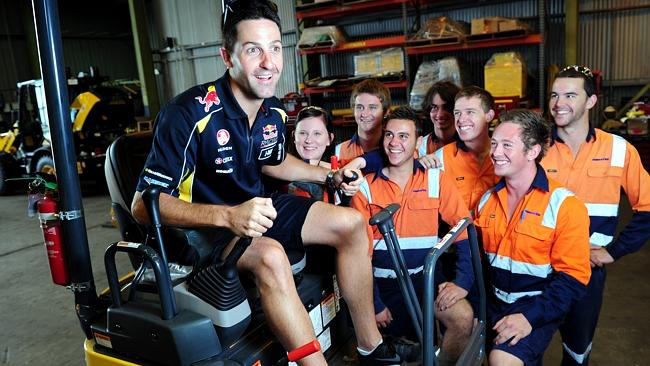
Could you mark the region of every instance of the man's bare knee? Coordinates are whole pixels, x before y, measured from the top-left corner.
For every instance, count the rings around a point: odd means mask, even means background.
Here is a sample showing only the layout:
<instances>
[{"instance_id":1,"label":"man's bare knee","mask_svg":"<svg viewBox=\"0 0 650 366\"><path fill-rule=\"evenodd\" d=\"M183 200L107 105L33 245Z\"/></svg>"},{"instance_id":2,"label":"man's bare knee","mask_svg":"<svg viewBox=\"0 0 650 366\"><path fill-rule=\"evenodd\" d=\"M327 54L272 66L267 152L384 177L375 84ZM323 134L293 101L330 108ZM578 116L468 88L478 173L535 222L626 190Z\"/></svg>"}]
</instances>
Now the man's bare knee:
<instances>
[{"instance_id":1,"label":"man's bare knee","mask_svg":"<svg viewBox=\"0 0 650 366\"><path fill-rule=\"evenodd\" d=\"M358 211L353 209L340 207L339 209L339 213L342 217L339 230L337 230L341 236L347 237L353 234L361 231L365 233L365 217Z\"/></svg>"},{"instance_id":2,"label":"man's bare knee","mask_svg":"<svg viewBox=\"0 0 650 366\"><path fill-rule=\"evenodd\" d=\"M470 334L473 326L473 320L474 316L472 308L465 299L459 301L447 310L441 311L436 310L436 315L441 322L449 329L457 330L459 332Z\"/></svg>"},{"instance_id":3,"label":"man's bare knee","mask_svg":"<svg viewBox=\"0 0 650 366\"><path fill-rule=\"evenodd\" d=\"M492 350L489 355L489 365L500 366L523 366L524 364L522 360L515 356L511 354L501 350Z\"/></svg>"},{"instance_id":4,"label":"man's bare knee","mask_svg":"<svg viewBox=\"0 0 650 366\"><path fill-rule=\"evenodd\" d=\"M295 287L292 276L288 259L282 246L274 240L267 240L263 243L260 243L254 247L248 248L255 250L252 254L254 258L248 265L249 269L254 275L259 287L265 287L283 291L290 291L290 289Z\"/></svg>"}]
</instances>

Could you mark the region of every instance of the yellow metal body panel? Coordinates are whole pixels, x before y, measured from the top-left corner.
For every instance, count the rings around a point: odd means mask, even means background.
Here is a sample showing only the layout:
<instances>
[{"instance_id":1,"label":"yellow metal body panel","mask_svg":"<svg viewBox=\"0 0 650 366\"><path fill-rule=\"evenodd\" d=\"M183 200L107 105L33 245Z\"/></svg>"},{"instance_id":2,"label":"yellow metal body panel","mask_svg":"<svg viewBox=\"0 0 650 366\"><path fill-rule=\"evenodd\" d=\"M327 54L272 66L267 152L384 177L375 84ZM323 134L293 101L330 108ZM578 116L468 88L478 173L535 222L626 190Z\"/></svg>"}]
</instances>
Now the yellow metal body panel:
<instances>
[{"instance_id":1,"label":"yellow metal body panel","mask_svg":"<svg viewBox=\"0 0 650 366\"><path fill-rule=\"evenodd\" d=\"M119 359L103 354L99 353L94 350L95 341L91 339L86 339L84 343L85 360L87 366L138 366L139 364L132 363L124 360Z\"/></svg>"},{"instance_id":2,"label":"yellow metal body panel","mask_svg":"<svg viewBox=\"0 0 650 366\"><path fill-rule=\"evenodd\" d=\"M81 131L88 115L92 109L95 104L101 100L91 92L85 92L77 96L73 102L70 108L73 109L77 109L78 111L73 122L73 132Z\"/></svg>"},{"instance_id":3,"label":"yellow metal body panel","mask_svg":"<svg viewBox=\"0 0 650 366\"><path fill-rule=\"evenodd\" d=\"M12 147L15 140L15 135L12 131L8 131L8 132L0 134L0 152L12 153Z\"/></svg>"}]
</instances>

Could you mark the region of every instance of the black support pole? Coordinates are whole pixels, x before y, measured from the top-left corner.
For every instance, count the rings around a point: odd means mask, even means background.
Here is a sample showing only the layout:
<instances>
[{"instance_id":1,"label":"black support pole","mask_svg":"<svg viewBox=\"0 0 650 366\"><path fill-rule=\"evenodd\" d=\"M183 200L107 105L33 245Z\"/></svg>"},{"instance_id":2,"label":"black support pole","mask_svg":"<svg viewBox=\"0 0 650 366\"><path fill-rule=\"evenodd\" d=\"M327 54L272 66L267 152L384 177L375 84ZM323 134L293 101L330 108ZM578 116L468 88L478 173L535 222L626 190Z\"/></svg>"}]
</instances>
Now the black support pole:
<instances>
[{"instance_id":1,"label":"black support pole","mask_svg":"<svg viewBox=\"0 0 650 366\"><path fill-rule=\"evenodd\" d=\"M72 283L71 288L74 292L77 315L87 338L91 339L90 324L95 315L98 302L93 277L81 197L79 179L76 167L76 156L71 128L65 71L63 56L57 0L33 0L33 6L41 71L44 83L48 115L52 139L52 148L56 171L60 198L59 203L63 240L67 255L67 262Z\"/></svg>"}]
</instances>

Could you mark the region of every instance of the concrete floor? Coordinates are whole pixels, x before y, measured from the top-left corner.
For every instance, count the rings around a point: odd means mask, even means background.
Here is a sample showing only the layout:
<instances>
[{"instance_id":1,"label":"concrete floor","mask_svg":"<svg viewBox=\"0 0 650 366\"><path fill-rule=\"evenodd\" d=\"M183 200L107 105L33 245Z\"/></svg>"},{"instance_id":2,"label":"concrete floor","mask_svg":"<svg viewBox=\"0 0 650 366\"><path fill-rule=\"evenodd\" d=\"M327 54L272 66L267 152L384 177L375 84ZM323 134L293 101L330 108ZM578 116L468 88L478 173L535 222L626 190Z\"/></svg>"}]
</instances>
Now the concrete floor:
<instances>
[{"instance_id":1,"label":"concrete floor","mask_svg":"<svg viewBox=\"0 0 650 366\"><path fill-rule=\"evenodd\" d=\"M37 220L26 218L26 197L22 195L0 197L0 221L3 231L0 248L0 365L84 365L83 336L74 313L72 293L61 287L53 285L50 278L48 265ZM650 312L646 309L650 304L650 283L647 279L650 266L650 247L646 246L643 250L609 267L604 307L594 345L591 365L650 365ZM107 244L120 238L117 229L110 227L109 207L111 202L107 196L84 197L84 209L97 289L105 288L106 284L103 262L103 252ZM557 336L546 354L545 361L548 365L559 365L561 347ZM124 260L122 269L127 267Z\"/></svg>"}]
</instances>

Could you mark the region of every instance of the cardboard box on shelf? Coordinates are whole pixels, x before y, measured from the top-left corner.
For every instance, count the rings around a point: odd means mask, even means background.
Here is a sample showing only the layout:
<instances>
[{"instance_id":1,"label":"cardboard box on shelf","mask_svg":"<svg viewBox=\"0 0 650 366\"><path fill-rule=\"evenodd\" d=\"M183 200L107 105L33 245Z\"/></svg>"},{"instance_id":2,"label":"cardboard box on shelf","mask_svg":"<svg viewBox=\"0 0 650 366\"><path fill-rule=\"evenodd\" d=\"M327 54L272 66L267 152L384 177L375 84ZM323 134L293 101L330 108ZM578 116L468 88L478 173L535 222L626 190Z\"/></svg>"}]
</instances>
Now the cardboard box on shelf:
<instances>
[{"instance_id":1,"label":"cardboard box on shelf","mask_svg":"<svg viewBox=\"0 0 650 366\"><path fill-rule=\"evenodd\" d=\"M526 29L526 26L522 23L515 19L506 18L500 17L487 17L483 18L478 18L472 19L471 24L471 35L479 34L492 33L521 29Z\"/></svg>"},{"instance_id":2,"label":"cardboard box on shelf","mask_svg":"<svg viewBox=\"0 0 650 366\"><path fill-rule=\"evenodd\" d=\"M506 19L504 18L498 22L498 26L499 32L521 29L522 29L522 25L521 24L518 20L514 19Z\"/></svg>"},{"instance_id":3,"label":"cardboard box on shelf","mask_svg":"<svg viewBox=\"0 0 650 366\"><path fill-rule=\"evenodd\" d=\"M526 96L527 67L524 60L518 52L494 53L484 67L485 89L491 93L495 97L515 96L522 97Z\"/></svg>"},{"instance_id":4,"label":"cardboard box on shelf","mask_svg":"<svg viewBox=\"0 0 650 366\"><path fill-rule=\"evenodd\" d=\"M379 74L398 73L404 71L404 58L402 49L398 48L390 48L384 50L358 54L354 56L354 76L371 76Z\"/></svg>"},{"instance_id":5,"label":"cardboard box on shelf","mask_svg":"<svg viewBox=\"0 0 650 366\"><path fill-rule=\"evenodd\" d=\"M500 18L492 17L486 18L478 18L472 19L471 24L471 34L475 34L492 33L498 32L498 23Z\"/></svg>"}]
</instances>

